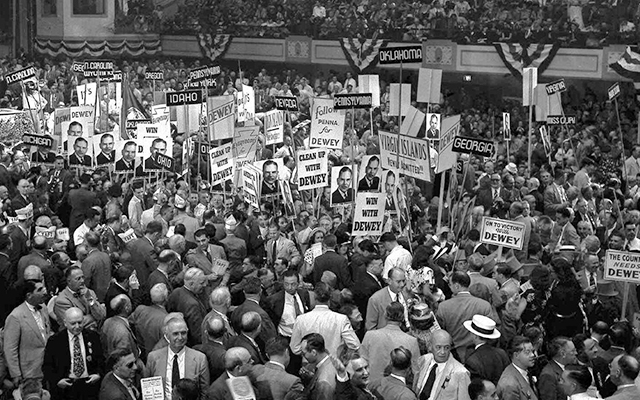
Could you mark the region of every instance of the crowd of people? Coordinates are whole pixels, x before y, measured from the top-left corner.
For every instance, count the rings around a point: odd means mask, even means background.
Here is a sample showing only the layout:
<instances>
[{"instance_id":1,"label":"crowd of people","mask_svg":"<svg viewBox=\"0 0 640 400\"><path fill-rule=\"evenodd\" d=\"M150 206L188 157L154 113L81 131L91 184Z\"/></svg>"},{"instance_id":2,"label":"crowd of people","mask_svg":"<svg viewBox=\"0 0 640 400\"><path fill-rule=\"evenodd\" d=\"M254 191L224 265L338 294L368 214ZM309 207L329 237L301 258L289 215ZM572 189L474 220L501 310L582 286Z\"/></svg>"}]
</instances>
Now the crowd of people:
<instances>
[{"instance_id":1,"label":"crowd of people","mask_svg":"<svg viewBox=\"0 0 640 400\"><path fill-rule=\"evenodd\" d=\"M282 158L293 190L293 214L276 201L261 201L258 210L245 201L242 187L207 185L209 171L193 159L188 177L169 173L156 180L114 174L106 167L77 173L60 154L50 163L25 144L3 146L0 153L0 196L2 208L0 239L0 320L3 325L0 367L3 397L29 399L141 399L143 378L160 377L165 399L227 399L249 387L258 399L542 399L638 399L640 330L633 322L639 307L640 292L635 284L603 279L606 250L639 251L640 146L637 141L638 102L627 86L618 100L619 114L603 93L571 87L563 97L564 112L577 115L577 125L552 132L550 145L539 139L537 123L529 127L527 112L520 104L465 90L444 93L442 104L430 106L431 112L461 116L460 135L494 139L497 151L494 158L463 157L463 169L436 177L447 182L448 193L439 193L437 184L404 177L397 182L406 196L410 230L393 219L380 237L351 236L352 214L332 206L327 188L316 201L308 192L295 190L295 153L308 147L310 108L314 98L358 91L357 77L350 73L310 76L295 71L223 69L210 95L233 93L244 84L256 88L256 114L272 109L275 95L296 96L300 107L285 128L284 142L269 150L262 135L257 139L256 161ZM389 115L389 81L382 74L380 108L347 116L343 149L329 152L331 166L358 164L364 156L380 154L378 131L398 132L398 119ZM134 96L146 107L156 101L152 91L182 90L190 69L201 64L168 59L118 61ZM70 70L69 61L36 60L45 115L77 101L75 85L82 83ZM525 227L522 251L503 251L480 241L483 216L520 221ZM12 86L3 88L2 107L23 108L22 95ZM502 141L501 112L511 112L511 141ZM173 128L174 158L180 159L186 134ZM9 73L31 63L25 59L11 59L1 65ZM165 71L165 82L145 82L145 70ZM534 129L530 169L527 150L529 129ZM412 103L426 112L427 104ZM417 137L427 137L424 125Z\"/></svg>"},{"instance_id":2,"label":"crowd of people","mask_svg":"<svg viewBox=\"0 0 640 400\"><path fill-rule=\"evenodd\" d=\"M214 3L196 0L186 2L179 12L162 17L162 32L173 34L192 34L200 30L207 32L227 33L238 36L283 38L289 35L306 35L318 39L334 39L346 36L357 38L381 38L398 41L419 41L429 39L450 39L458 43L489 44L496 42L556 42L575 47L598 47L614 43L638 43L637 25L640 21L640 9L633 1L602 1L590 2L579 0L519 0L474 1L460 0L451 1L437 0L425 2L366 0L353 2L341 1L323 1L309 2L296 0L278 4L229 0Z\"/></svg>"}]
</instances>

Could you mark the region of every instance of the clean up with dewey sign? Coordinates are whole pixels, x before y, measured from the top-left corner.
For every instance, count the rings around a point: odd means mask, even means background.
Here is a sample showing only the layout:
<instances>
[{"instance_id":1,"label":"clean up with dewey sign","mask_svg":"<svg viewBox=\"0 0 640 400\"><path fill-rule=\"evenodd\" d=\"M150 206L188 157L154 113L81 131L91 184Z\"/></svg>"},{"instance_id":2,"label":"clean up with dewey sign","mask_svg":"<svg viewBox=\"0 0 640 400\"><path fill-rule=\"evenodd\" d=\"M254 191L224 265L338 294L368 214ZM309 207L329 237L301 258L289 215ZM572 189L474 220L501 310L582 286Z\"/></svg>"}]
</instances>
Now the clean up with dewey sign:
<instances>
[{"instance_id":1,"label":"clean up with dewey sign","mask_svg":"<svg viewBox=\"0 0 640 400\"><path fill-rule=\"evenodd\" d=\"M634 283L640 283L640 253L626 252L611 250L607 250L605 260L604 273L603 278L606 280L613 280Z\"/></svg>"},{"instance_id":2,"label":"clean up with dewey sign","mask_svg":"<svg viewBox=\"0 0 640 400\"><path fill-rule=\"evenodd\" d=\"M481 237L480 241L484 243L518 250L522 250L523 246L523 240L525 232L525 226L523 223L505 220L494 218L484 217L482 223Z\"/></svg>"}]
</instances>

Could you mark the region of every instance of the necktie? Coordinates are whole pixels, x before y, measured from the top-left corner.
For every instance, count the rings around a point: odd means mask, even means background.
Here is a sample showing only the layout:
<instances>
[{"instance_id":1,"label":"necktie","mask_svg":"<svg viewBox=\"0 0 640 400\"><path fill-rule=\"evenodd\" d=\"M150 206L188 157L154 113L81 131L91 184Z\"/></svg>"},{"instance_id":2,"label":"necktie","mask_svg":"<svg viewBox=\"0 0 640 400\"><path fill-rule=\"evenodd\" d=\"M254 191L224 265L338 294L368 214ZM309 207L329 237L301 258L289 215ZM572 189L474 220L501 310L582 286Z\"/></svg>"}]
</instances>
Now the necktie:
<instances>
[{"instance_id":1,"label":"necktie","mask_svg":"<svg viewBox=\"0 0 640 400\"><path fill-rule=\"evenodd\" d=\"M178 356L179 355L175 354L173 359L172 374L172 387L175 387L179 380L180 380L180 376L178 360Z\"/></svg>"},{"instance_id":2,"label":"necktie","mask_svg":"<svg viewBox=\"0 0 640 400\"><path fill-rule=\"evenodd\" d=\"M431 394L436 378L437 362L436 364L435 362L430 371L427 379L422 391L421 392L419 398L421 400L428 400Z\"/></svg>"},{"instance_id":3,"label":"necktie","mask_svg":"<svg viewBox=\"0 0 640 400\"><path fill-rule=\"evenodd\" d=\"M274 265L277 257L276 252L277 240L274 240L272 250L272 263L273 261Z\"/></svg>"},{"instance_id":4,"label":"necktie","mask_svg":"<svg viewBox=\"0 0 640 400\"><path fill-rule=\"evenodd\" d=\"M533 392L537 395L537 389L535 385L534 386L533 381L530 373L527 370L527 379L530 386Z\"/></svg>"},{"instance_id":5,"label":"necktie","mask_svg":"<svg viewBox=\"0 0 640 400\"><path fill-rule=\"evenodd\" d=\"M493 200L496 200L498 197L498 193L499 193L497 189L492 189L493 191Z\"/></svg>"},{"instance_id":6,"label":"necktie","mask_svg":"<svg viewBox=\"0 0 640 400\"><path fill-rule=\"evenodd\" d=\"M298 296L296 293L293 297L294 307L296 317L302 314L303 313L300 307L298 300Z\"/></svg>"},{"instance_id":7,"label":"necktie","mask_svg":"<svg viewBox=\"0 0 640 400\"><path fill-rule=\"evenodd\" d=\"M85 369L81 350L79 336L75 334L74 339L73 348L73 374L77 377L81 377L85 371Z\"/></svg>"},{"instance_id":8,"label":"necktie","mask_svg":"<svg viewBox=\"0 0 640 400\"><path fill-rule=\"evenodd\" d=\"M589 273L589 286L596 286L595 275L594 273L588 272L586 273Z\"/></svg>"}]
</instances>

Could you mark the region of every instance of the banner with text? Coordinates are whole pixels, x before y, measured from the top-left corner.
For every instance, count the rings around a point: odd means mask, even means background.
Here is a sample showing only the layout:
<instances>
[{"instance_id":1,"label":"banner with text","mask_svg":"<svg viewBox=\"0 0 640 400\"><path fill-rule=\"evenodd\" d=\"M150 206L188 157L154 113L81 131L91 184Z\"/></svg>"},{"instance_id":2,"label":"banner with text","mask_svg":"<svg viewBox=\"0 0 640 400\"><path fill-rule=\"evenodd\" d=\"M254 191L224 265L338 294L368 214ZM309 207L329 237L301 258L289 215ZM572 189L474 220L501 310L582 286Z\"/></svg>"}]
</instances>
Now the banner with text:
<instances>
[{"instance_id":1,"label":"banner with text","mask_svg":"<svg viewBox=\"0 0 640 400\"><path fill-rule=\"evenodd\" d=\"M386 193L361 192L363 193L357 193L353 226L352 231L352 236L363 236L370 235L377 236L382 234L383 223L386 200Z\"/></svg>"},{"instance_id":2,"label":"banner with text","mask_svg":"<svg viewBox=\"0 0 640 400\"><path fill-rule=\"evenodd\" d=\"M260 187L262 179L261 177L262 171L250 164L248 164L241 168L242 174L242 179L244 198L249 204L251 206L258 210L260 209Z\"/></svg>"},{"instance_id":3,"label":"banner with text","mask_svg":"<svg viewBox=\"0 0 640 400\"><path fill-rule=\"evenodd\" d=\"M481 236L480 240L482 243L505 247L517 250L522 250L525 231L525 226L523 223L505 220L494 218L484 217L482 223Z\"/></svg>"},{"instance_id":4,"label":"banner with text","mask_svg":"<svg viewBox=\"0 0 640 400\"><path fill-rule=\"evenodd\" d=\"M229 180L233 179L234 166L232 149L233 143L227 143L227 144L213 148L209 151L209 155L211 167L211 172L212 176L211 181L212 186L223 183Z\"/></svg>"},{"instance_id":5,"label":"banner with text","mask_svg":"<svg viewBox=\"0 0 640 400\"><path fill-rule=\"evenodd\" d=\"M324 149L313 149L309 150L301 150L297 152L298 190L305 190L329 186L328 175L328 163L327 161L328 151Z\"/></svg>"},{"instance_id":6,"label":"banner with text","mask_svg":"<svg viewBox=\"0 0 640 400\"><path fill-rule=\"evenodd\" d=\"M207 111L210 140L219 140L232 138L234 134L235 116L234 108L236 103L234 95L228 95L224 96L207 97Z\"/></svg>"},{"instance_id":7,"label":"banner with text","mask_svg":"<svg viewBox=\"0 0 640 400\"><path fill-rule=\"evenodd\" d=\"M264 121L265 143L267 145L282 143L284 140L284 112L279 110L273 110L268 112L264 116Z\"/></svg>"},{"instance_id":8,"label":"banner with text","mask_svg":"<svg viewBox=\"0 0 640 400\"><path fill-rule=\"evenodd\" d=\"M383 131L379 131L380 150L382 161L382 168L387 169L398 170L405 175L426 181L431 181L431 175L429 165L429 144L426 140L402 136Z\"/></svg>"},{"instance_id":9,"label":"banner with text","mask_svg":"<svg viewBox=\"0 0 640 400\"><path fill-rule=\"evenodd\" d=\"M603 278L606 280L613 280L640 284L640 253L626 252L610 250L607 250L606 253Z\"/></svg>"},{"instance_id":10,"label":"banner with text","mask_svg":"<svg viewBox=\"0 0 640 400\"><path fill-rule=\"evenodd\" d=\"M338 149L342 149L342 145L344 130L345 113L333 109L333 99L314 98L313 101L311 125L310 138L310 147L316 147Z\"/></svg>"}]
</instances>

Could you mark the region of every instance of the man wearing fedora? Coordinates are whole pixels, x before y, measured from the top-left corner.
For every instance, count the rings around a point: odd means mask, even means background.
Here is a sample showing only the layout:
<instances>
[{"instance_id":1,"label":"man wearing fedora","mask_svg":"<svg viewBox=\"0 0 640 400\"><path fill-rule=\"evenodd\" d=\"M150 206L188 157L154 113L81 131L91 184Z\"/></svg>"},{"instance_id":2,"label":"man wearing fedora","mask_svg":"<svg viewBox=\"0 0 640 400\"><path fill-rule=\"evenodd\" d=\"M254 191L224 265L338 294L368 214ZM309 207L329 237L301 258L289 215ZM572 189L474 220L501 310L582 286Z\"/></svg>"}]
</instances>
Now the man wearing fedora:
<instances>
[{"instance_id":1,"label":"man wearing fedora","mask_svg":"<svg viewBox=\"0 0 640 400\"><path fill-rule=\"evenodd\" d=\"M480 378L491 381L496 386L504 369L509 365L510 361L506 352L502 349L493 346L492 342L501 337L501 333L496 328L496 323L491 318L481 315L474 315L472 319L464 322L463 324L466 329L473 334L473 346L472 350L468 350L468 355L465 361L465 366L469 371L472 378Z\"/></svg>"},{"instance_id":2,"label":"man wearing fedora","mask_svg":"<svg viewBox=\"0 0 640 400\"><path fill-rule=\"evenodd\" d=\"M419 399L440 400L470 400L468 389L470 381L470 375L467 369L451 355L452 343L452 338L447 331L441 329L433 332L432 337L430 353L424 355L419 358L418 363L419 368L414 378L413 385L413 389Z\"/></svg>"}]
</instances>

